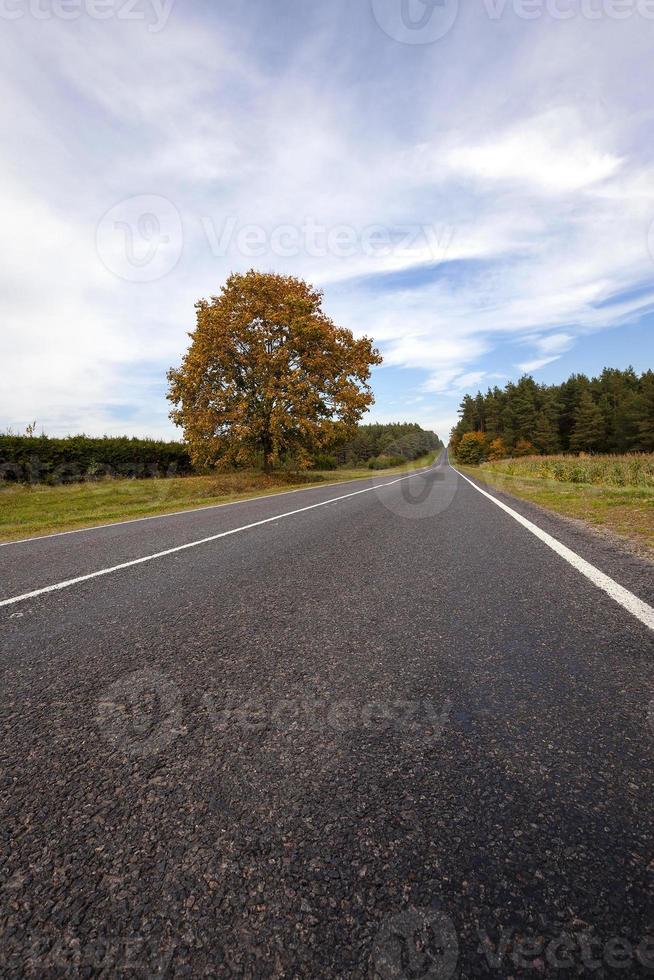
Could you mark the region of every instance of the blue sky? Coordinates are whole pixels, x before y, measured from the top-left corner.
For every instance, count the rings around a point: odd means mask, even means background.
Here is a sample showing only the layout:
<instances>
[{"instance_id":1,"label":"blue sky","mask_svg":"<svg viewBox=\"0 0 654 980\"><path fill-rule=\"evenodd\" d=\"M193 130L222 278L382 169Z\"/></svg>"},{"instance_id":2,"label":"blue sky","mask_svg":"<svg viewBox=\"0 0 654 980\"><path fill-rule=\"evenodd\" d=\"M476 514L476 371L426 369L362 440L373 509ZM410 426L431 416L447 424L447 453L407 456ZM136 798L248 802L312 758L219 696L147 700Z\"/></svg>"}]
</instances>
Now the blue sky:
<instances>
[{"instance_id":1,"label":"blue sky","mask_svg":"<svg viewBox=\"0 0 654 980\"><path fill-rule=\"evenodd\" d=\"M51 435L72 432L176 435L167 417L165 369L179 362L194 323L194 300L215 294L230 271L254 267L298 274L325 290L325 309L337 322L375 338L386 360L375 372L373 421L414 420L447 436L462 394L531 372L538 381L557 382L574 371L597 372L605 365L652 367L654 312L654 170L652 158L654 4L641 0L451 0L256 0L213 3L188 0L4 0L0 35L3 131L0 161L4 246L0 285L3 378L0 388L0 427L20 431L34 419Z\"/></svg>"}]
</instances>

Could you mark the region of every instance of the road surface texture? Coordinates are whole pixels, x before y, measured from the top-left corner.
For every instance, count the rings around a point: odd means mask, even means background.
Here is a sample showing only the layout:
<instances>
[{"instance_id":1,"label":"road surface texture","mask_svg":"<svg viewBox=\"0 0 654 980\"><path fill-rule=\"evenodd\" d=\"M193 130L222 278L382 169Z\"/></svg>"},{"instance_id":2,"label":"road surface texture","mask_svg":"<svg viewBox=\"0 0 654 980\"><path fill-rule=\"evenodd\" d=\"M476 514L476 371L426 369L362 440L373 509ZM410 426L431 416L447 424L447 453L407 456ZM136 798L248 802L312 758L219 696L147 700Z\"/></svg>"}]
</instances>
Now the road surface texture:
<instances>
[{"instance_id":1,"label":"road surface texture","mask_svg":"<svg viewBox=\"0 0 654 980\"><path fill-rule=\"evenodd\" d=\"M0 547L2 656L2 821L0 974L4 977L184 977L419 978L553 976L648 976L654 969L654 723L651 628L442 461L425 473L322 488ZM652 566L567 522L504 496L504 501L645 603L654 602ZM81 577L58 591L39 591Z\"/></svg>"}]
</instances>

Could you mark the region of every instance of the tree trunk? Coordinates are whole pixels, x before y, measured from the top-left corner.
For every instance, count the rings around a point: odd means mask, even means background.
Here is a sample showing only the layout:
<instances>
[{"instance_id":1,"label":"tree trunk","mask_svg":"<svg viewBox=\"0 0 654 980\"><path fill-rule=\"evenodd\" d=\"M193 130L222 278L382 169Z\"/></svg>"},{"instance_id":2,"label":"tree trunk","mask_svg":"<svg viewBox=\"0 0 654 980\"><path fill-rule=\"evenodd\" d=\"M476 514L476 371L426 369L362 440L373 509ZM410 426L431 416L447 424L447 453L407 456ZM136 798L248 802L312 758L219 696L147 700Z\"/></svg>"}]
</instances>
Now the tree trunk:
<instances>
[{"instance_id":1,"label":"tree trunk","mask_svg":"<svg viewBox=\"0 0 654 980\"><path fill-rule=\"evenodd\" d=\"M272 440L269 434L265 433L262 438L261 442L263 451L263 469L265 474L270 474L272 471Z\"/></svg>"}]
</instances>

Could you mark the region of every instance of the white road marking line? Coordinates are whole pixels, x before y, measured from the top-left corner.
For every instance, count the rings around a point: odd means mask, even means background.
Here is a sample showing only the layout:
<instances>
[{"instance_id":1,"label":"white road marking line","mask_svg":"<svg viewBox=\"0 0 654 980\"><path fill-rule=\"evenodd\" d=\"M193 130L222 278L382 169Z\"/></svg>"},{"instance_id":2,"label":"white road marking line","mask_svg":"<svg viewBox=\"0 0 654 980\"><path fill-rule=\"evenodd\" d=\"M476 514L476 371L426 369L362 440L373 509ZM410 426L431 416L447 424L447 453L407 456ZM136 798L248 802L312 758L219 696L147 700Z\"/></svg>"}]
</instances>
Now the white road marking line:
<instances>
[{"instance_id":1,"label":"white road marking line","mask_svg":"<svg viewBox=\"0 0 654 980\"><path fill-rule=\"evenodd\" d=\"M306 487L301 486L290 490L263 494L257 496L197 507L190 506L182 510L124 520L114 521L100 525L96 525L9 541L0 542L0 548L16 545L20 545L62 536L89 532L142 522L187 515L240 504L244 504L286 495L340 486L364 480L379 478L379 477L366 476L343 481L331 482L327 481ZM430 469L437 461L430 466L421 468L411 475Z\"/></svg>"},{"instance_id":2,"label":"white road marking line","mask_svg":"<svg viewBox=\"0 0 654 980\"><path fill-rule=\"evenodd\" d=\"M319 484L266 494L262 494L258 496L197 507L190 506L182 510L146 516L139 518L115 521L100 525L96 525L31 537L4 542L0 542L0 547L6 547L34 542L62 536L94 531L142 522L197 513L238 504L243 504L285 495L343 485L357 480L350 481L326 482ZM370 477L363 477L362 479L370 479Z\"/></svg>"},{"instance_id":3,"label":"white road marking line","mask_svg":"<svg viewBox=\"0 0 654 980\"><path fill-rule=\"evenodd\" d=\"M426 472L429 468L416 471L406 476L384 483L371 486L354 492L277 515L178 546L156 553L108 567L10 598L0 600L0 607L10 606L49 593L59 591L77 584L193 548L257 527L282 520L298 514L329 505L362 494L392 486Z\"/></svg>"},{"instance_id":4,"label":"white road marking line","mask_svg":"<svg viewBox=\"0 0 654 980\"><path fill-rule=\"evenodd\" d=\"M501 501L478 486L454 467L451 468L481 494L490 500L538 538L589 580L650 629L654 631L654 608L626 589L559 541Z\"/></svg>"}]
</instances>

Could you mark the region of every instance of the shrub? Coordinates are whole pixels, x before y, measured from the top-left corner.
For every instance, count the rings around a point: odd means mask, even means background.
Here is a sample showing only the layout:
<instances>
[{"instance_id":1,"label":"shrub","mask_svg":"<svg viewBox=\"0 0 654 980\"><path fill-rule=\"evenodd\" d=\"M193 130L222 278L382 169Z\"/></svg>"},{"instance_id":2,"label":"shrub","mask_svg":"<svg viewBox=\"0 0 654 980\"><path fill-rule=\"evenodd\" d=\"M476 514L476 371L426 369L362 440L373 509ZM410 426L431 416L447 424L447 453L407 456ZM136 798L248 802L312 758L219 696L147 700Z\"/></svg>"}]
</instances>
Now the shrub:
<instances>
[{"instance_id":1,"label":"shrub","mask_svg":"<svg viewBox=\"0 0 654 980\"><path fill-rule=\"evenodd\" d=\"M338 464L336 459L334 456L326 454L318 454L313 459L312 468L318 470L329 471L337 469Z\"/></svg>"},{"instance_id":2,"label":"shrub","mask_svg":"<svg viewBox=\"0 0 654 980\"><path fill-rule=\"evenodd\" d=\"M486 438L482 432L469 432L464 434L458 444L456 454L457 460L462 463L472 465L478 465L484 461L486 452Z\"/></svg>"},{"instance_id":3,"label":"shrub","mask_svg":"<svg viewBox=\"0 0 654 980\"><path fill-rule=\"evenodd\" d=\"M537 454L537 451L534 445L529 441L525 439L518 439L511 454L516 457L523 457Z\"/></svg>"},{"instance_id":4,"label":"shrub","mask_svg":"<svg viewBox=\"0 0 654 980\"><path fill-rule=\"evenodd\" d=\"M490 444L487 454L487 459L491 461L503 459L508 456L508 450L502 438L497 436Z\"/></svg>"},{"instance_id":5,"label":"shrub","mask_svg":"<svg viewBox=\"0 0 654 980\"><path fill-rule=\"evenodd\" d=\"M381 470L402 465L407 461L401 456L385 456L381 456L375 457L369 461L368 468L374 470Z\"/></svg>"}]
</instances>

